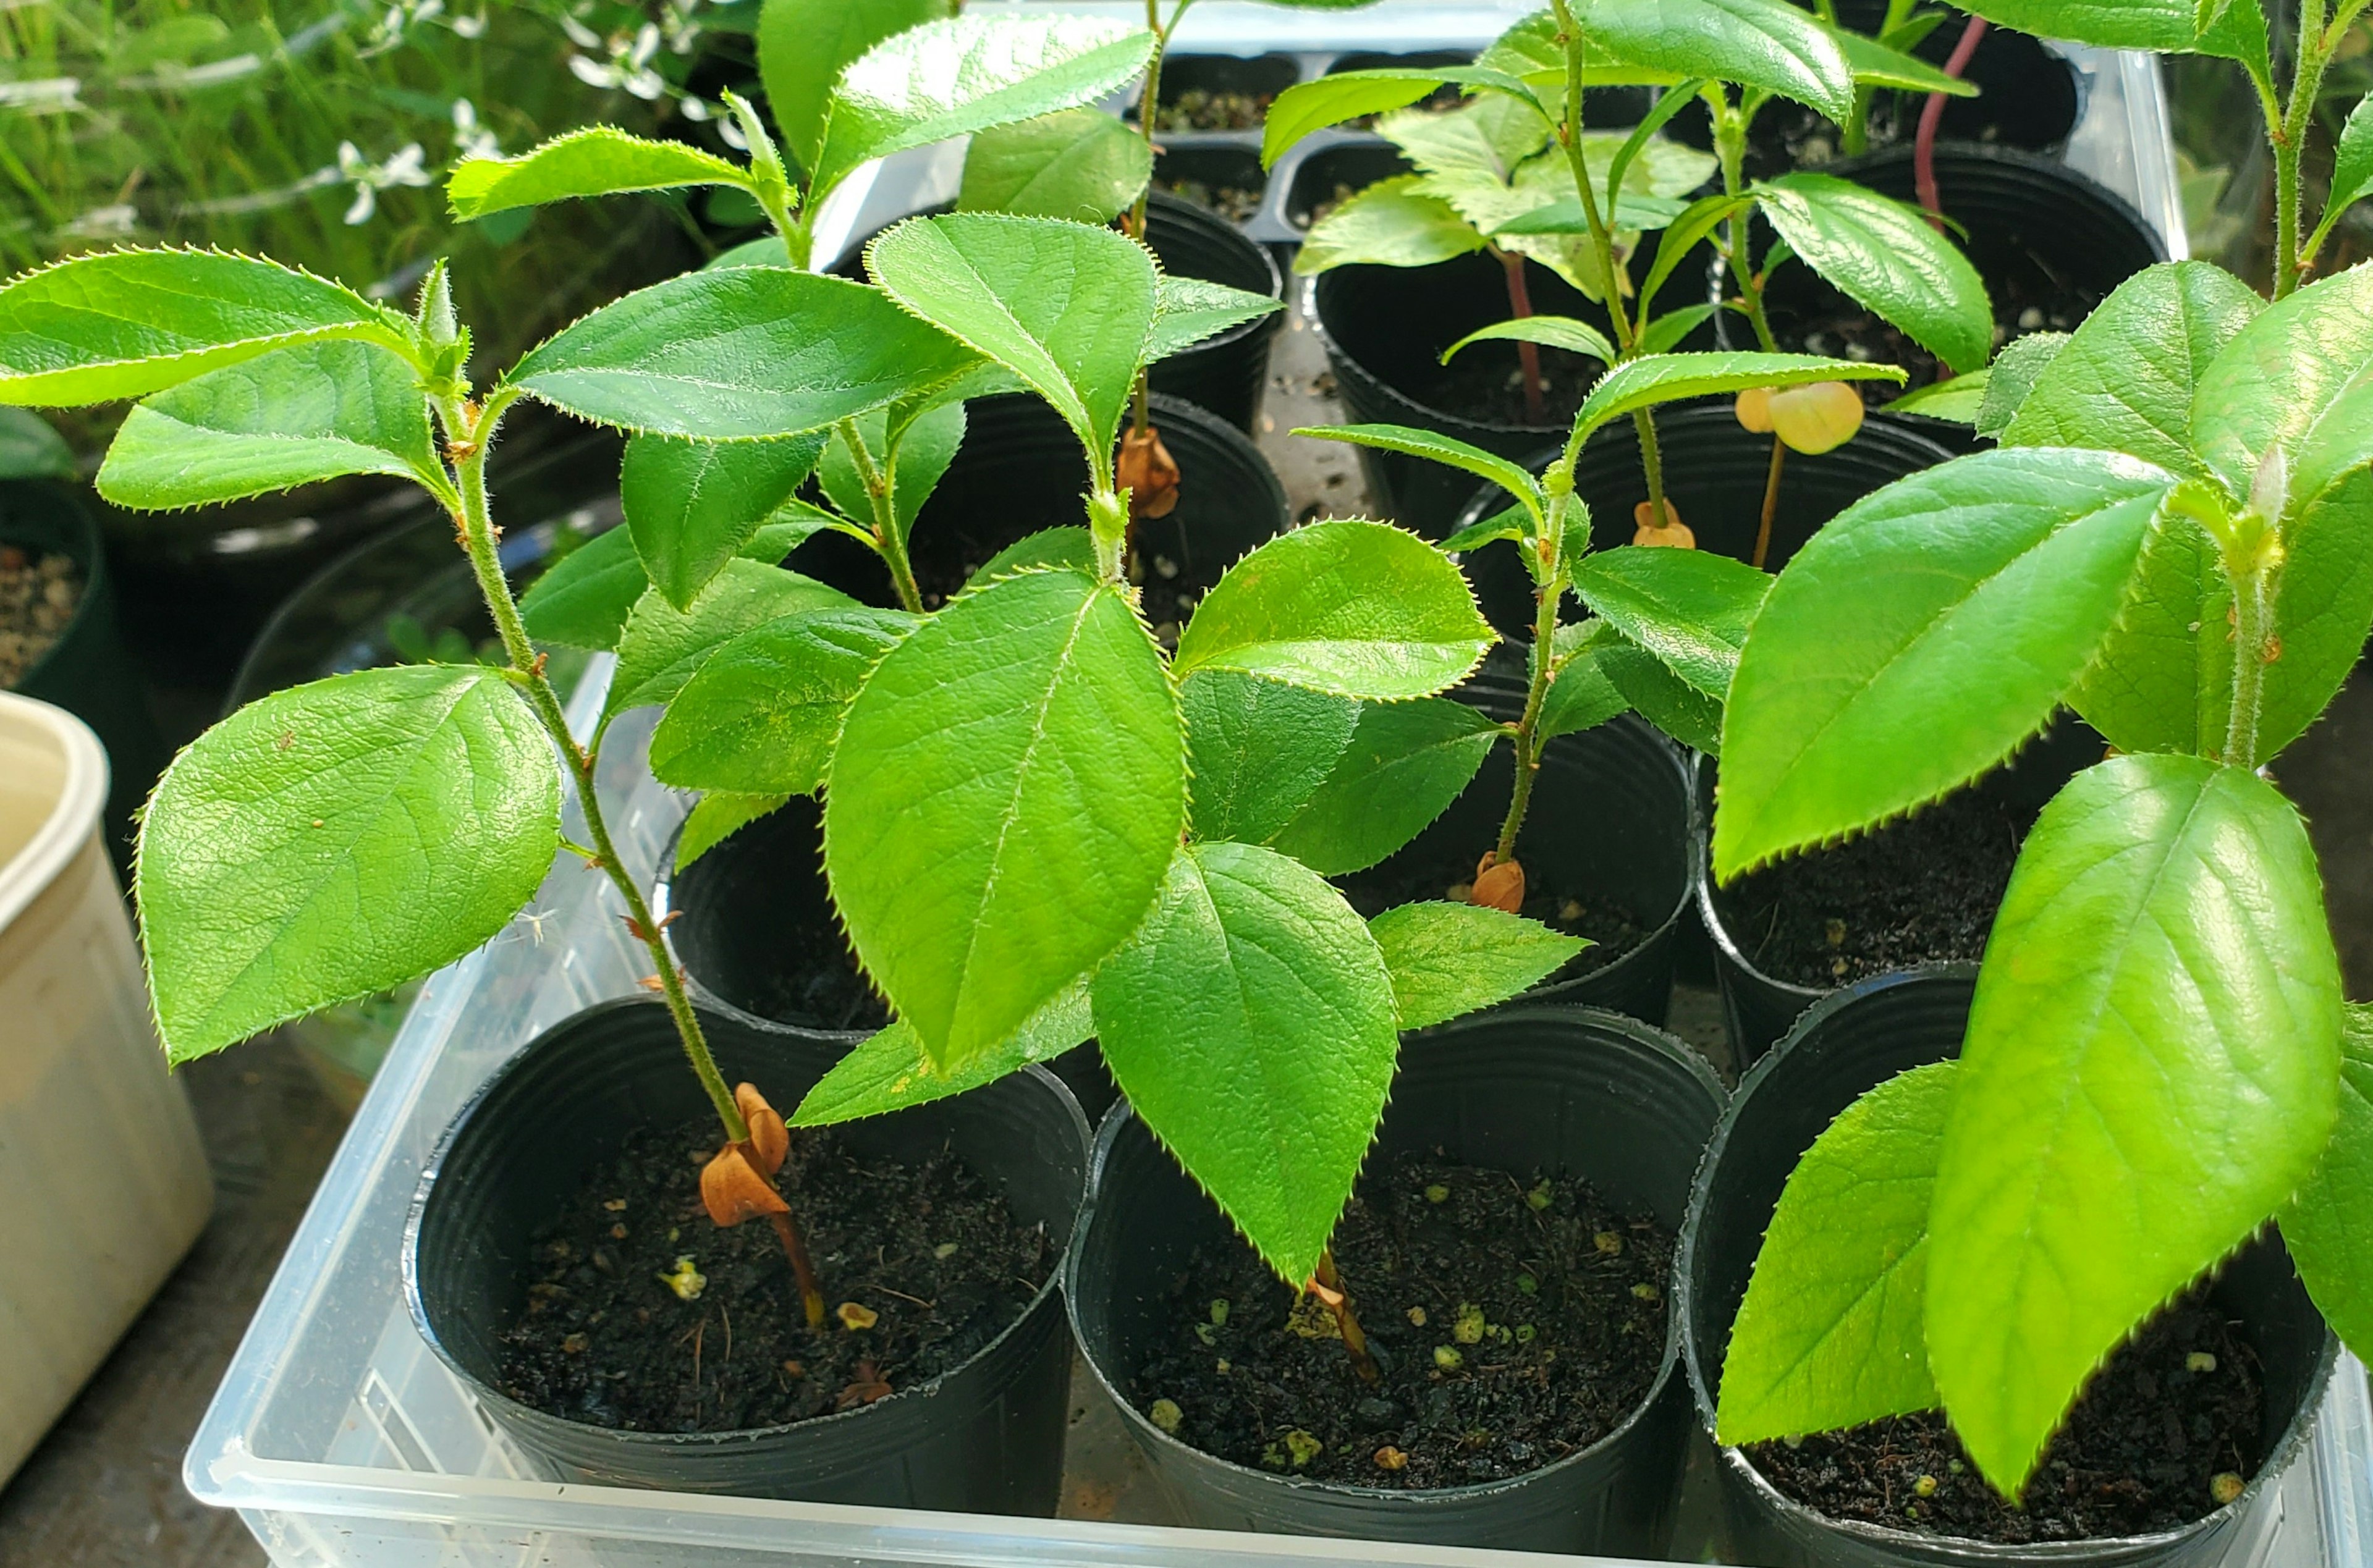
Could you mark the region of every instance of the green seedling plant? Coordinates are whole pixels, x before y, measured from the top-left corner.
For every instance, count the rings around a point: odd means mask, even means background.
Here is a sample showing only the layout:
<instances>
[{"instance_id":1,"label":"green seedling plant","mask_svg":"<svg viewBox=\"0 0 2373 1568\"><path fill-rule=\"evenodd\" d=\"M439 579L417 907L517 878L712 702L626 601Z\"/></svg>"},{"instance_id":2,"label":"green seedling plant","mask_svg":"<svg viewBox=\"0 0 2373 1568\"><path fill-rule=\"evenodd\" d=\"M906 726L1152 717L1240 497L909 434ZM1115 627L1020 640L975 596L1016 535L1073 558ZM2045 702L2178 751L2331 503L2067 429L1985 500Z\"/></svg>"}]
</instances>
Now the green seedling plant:
<instances>
[{"instance_id":1,"label":"green seedling plant","mask_svg":"<svg viewBox=\"0 0 2373 1568\"><path fill-rule=\"evenodd\" d=\"M1792 1175L1759 1259L1723 1367L1717 1434L1742 1444L1941 1408L1984 1477L2015 1500L2095 1370L2141 1324L2274 1221L2309 1290L2344 1342L2373 1351L2373 1017L2345 1001L2306 823L2262 772L2323 711L2356 660L2373 617L2373 268L2303 283L2334 212L2302 239L2297 137L2336 41L2366 5L2302 4L2288 100L2275 92L2258 6L2150 0L2111 7L1981 0L1981 15L2055 37L2237 56L2260 84L2280 175L2273 302L2206 262L2161 264L2129 279L2074 334L1998 360L1982 400L2001 447L1896 482L1836 518L1781 573L1748 632L1727 706L1712 863L1719 878L1883 824L1986 773L2068 705L2112 748L2048 804L2024 843L1983 957L1960 1057L1880 1085L1837 1121ZM2333 203L2360 200L2373 159L2373 125L2360 110L2343 135Z\"/></svg>"}]
</instances>

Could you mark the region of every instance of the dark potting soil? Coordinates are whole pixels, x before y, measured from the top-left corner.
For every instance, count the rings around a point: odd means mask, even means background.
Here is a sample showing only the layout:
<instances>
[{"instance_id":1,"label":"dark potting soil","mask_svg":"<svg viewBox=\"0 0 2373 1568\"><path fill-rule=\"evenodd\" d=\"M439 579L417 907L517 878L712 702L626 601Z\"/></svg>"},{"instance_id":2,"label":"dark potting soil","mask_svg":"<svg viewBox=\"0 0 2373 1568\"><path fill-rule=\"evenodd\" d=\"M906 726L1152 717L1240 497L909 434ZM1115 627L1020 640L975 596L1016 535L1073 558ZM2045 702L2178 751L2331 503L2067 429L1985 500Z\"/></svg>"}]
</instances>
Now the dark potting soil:
<instances>
[{"instance_id":1,"label":"dark potting soil","mask_svg":"<svg viewBox=\"0 0 2373 1568\"><path fill-rule=\"evenodd\" d=\"M2257 1363L2249 1344L2200 1290L2172 1305L2110 1358L2046 1451L2019 1508L2005 1503L1981 1479L1941 1415L1897 1417L1843 1433L1753 1446L1747 1453L1779 1491L1832 1518L1859 1520L1934 1534L2016 1544L2126 1536L2173 1529L2203 1516L2238 1493L2262 1461L2262 1399Z\"/></svg>"},{"instance_id":2,"label":"dark potting soil","mask_svg":"<svg viewBox=\"0 0 2373 1568\"><path fill-rule=\"evenodd\" d=\"M827 912L779 907L774 913L784 966L756 977L748 1002L753 1012L778 1022L824 1030L873 1032L890 1022L889 1010L857 967L844 934Z\"/></svg>"},{"instance_id":3,"label":"dark potting soil","mask_svg":"<svg viewBox=\"0 0 2373 1568\"><path fill-rule=\"evenodd\" d=\"M12 690L47 654L70 624L81 599L84 583L72 559L62 553L45 553L37 558L18 546L0 544L0 690Z\"/></svg>"},{"instance_id":4,"label":"dark potting soil","mask_svg":"<svg viewBox=\"0 0 2373 1568\"><path fill-rule=\"evenodd\" d=\"M1297 1299L1248 1249L1234 1240L1202 1250L1165 1294L1166 1342L1140 1366L1129 1388L1135 1406L1193 1446L1240 1464L1362 1487L1415 1490L1465 1485L1523 1475L1601 1439L1630 1415L1652 1387L1664 1353L1672 1236L1652 1219L1618 1214L1579 1179L1523 1177L1404 1154L1371 1166L1335 1234L1334 1257L1384 1376L1374 1388L1355 1377L1333 1318L1315 1298Z\"/></svg>"},{"instance_id":5,"label":"dark potting soil","mask_svg":"<svg viewBox=\"0 0 2373 1568\"><path fill-rule=\"evenodd\" d=\"M715 1124L691 1121L672 1130L637 1130L616 1157L596 1171L539 1243L526 1312L504 1337L499 1386L512 1398L558 1417L624 1430L679 1433L743 1430L792 1423L871 1402L948 1372L976 1354L1024 1312L1051 1267L1058 1245L1038 1226L1022 1226L988 1186L950 1152L913 1165L853 1156L826 1131L794 1130L778 1186L791 1203L834 1313L820 1333L808 1330L792 1274L772 1226L756 1221L721 1231L708 1220L699 1196L699 1171L718 1146ZM705 1283L687 1300L662 1276L682 1276L685 1259Z\"/></svg>"},{"instance_id":6,"label":"dark potting soil","mask_svg":"<svg viewBox=\"0 0 2373 1568\"><path fill-rule=\"evenodd\" d=\"M1591 944L1542 983L1577 979L1616 962L1646 940L1652 932L1625 903L1586 889L1567 887L1547 875L1545 867L1519 858L1528 877L1523 914ZM1377 866L1337 879L1350 903L1363 919L1372 919L1388 908L1432 899L1463 903L1468 896L1480 852L1470 857L1462 847L1424 854L1404 854Z\"/></svg>"},{"instance_id":7,"label":"dark potting soil","mask_svg":"<svg viewBox=\"0 0 2373 1568\"><path fill-rule=\"evenodd\" d=\"M1767 976L1823 990L1923 962L1980 959L2028 823L1981 792L1965 791L1861 838L1790 858L1752 874L1716 894L1724 923L1748 960Z\"/></svg>"},{"instance_id":8,"label":"dark potting soil","mask_svg":"<svg viewBox=\"0 0 2373 1568\"><path fill-rule=\"evenodd\" d=\"M1218 185L1189 179L1156 180L1156 187L1211 211L1230 223L1243 225L1257 215L1263 201L1265 186Z\"/></svg>"},{"instance_id":9,"label":"dark potting soil","mask_svg":"<svg viewBox=\"0 0 2373 1568\"><path fill-rule=\"evenodd\" d=\"M1275 93L1249 93L1191 87L1165 99L1156 117L1157 130L1166 132L1259 130Z\"/></svg>"},{"instance_id":10,"label":"dark potting soil","mask_svg":"<svg viewBox=\"0 0 2373 1568\"><path fill-rule=\"evenodd\" d=\"M1547 346L1540 349L1544 413L1537 420L1526 412L1522 368L1501 352L1479 346L1464 353L1426 377L1424 385L1399 389L1428 407L1454 413L1467 420L1502 425L1568 425L1600 370L1596 361Z\"/></svg>"}]
</instances>

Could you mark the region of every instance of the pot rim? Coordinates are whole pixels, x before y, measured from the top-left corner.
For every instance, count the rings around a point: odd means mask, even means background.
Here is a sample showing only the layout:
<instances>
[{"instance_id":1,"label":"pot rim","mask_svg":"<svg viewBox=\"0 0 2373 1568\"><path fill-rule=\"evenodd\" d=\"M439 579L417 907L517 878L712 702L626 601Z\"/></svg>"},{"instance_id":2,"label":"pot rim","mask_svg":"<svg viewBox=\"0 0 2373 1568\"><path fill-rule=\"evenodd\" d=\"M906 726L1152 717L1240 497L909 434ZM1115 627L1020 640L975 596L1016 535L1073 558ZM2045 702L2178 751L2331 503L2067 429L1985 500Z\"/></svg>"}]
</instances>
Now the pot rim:
<instances>
[{"instance_id":1,"label":"pot rim","mask_svg":"<svg viewBox=\"0 0 2373 1568\"><path fill-rule=\"evenodd\" d=\"M1319 301L1319 285L1325 277L1336 274L1331 272L1303 279L1302 310L1329 359L1350 366L1401 404L1422 412L1446 432L1479 432L1487 436L1503 439L1520 436L1537 437L1545 443L1557 440L1571 429L1571 422L1537 425L1504 424L1472 419L1425 403L1374 370L1346 348L1328 325ZM1395 271L1422 270L1401 268Z\"/></svg>"},{"instance_id":2,"label":"pot rim","mask_svg":"<svg viewBox=\"0 0 2373 1568\"><path fill-rule=\"evenodd\" d=\"M1714 1440L1714 1411L1692 1332L1685 1335L1681 1348L1700 1429L1726 1468L1748 1483L1763 1507L1799 1523L1889 1549L1959 1558L1973 1565L2086 1561L2109 1551L2167 1548L2224 1529L2250 1510L2267 1488L2286 1474L2312 1431L2338 1359L2340 1343L2327 1324L2306 1396L2239 1496L2183 1527L2139 1535L2011 1544L1834 1518L1781 1493L1737 1446ZM1685 1327L1695 1316L1694 1262L1715 1168L1738 1121L1759 1087L1778 1072L1804 1038L1836 1014L1881 991L1942 980L1976 981L1980 965L1964 962L1934 962L1872 977L1829 993L1799 1016L1786 1034L1745 1074L1725 1104L1693 1180L1688 1212L1675 1256L1675 1310Z\"/></svg>"},{"instance_id":3,"label":"pot rim","mask_svg":"<svg viewBox=\"0 0 2373 1568\"><path fill-rule=\"evenodd\" d=\"M47 476L29 476L0 483L41 498L45 507L64 518L74 537L64 550L83 576L83 590L74 611L49 649L18 677L18 689L37 681L69 647L76 636L86 632L99 612L101 602L112 595L102 532L95 515L68 482ZM14 534L0 527L0 541L13 541Z\"/></svg>"},{"instance_id":4,"label":"pot rim","mask_svg":"<svg viewBox=\"0 0 2373 1568\"><path fill-rule=\"evenodd\" d=\"M24 728L48 736L62 755L63 769L54 800L17 853L0 863L0 934L5 934L58 879L99 830L99 819L108 795L111 774L108 756L89 726L71 712L43 700L0 689L0 726Z\"/></svg>"},{"instance_id":5,"label":"pot rim","mask_svg":"<svg viewBox=\"0 0 2373 1568\"><path fill-rule=\"evenodd\" d=\"M1088 1347L1079 1321L1081 1239L1097 1215L1109 1158L1116 1144L1138 1118L1125 1092L1101 1120L1091 1153L1087 1193L1062 1264L1065 1311L1080 1360L1138 1440L1169 1447L1267 1489L1343 1496L1368 1505L1413 1512L1442 1505L1477 1502L1538 1483L1566 1468L1595 1458L1631 1435L1653 1410L1679 1372L1686 1319L1678 1289L1679 1251L1677 1244L1668 1298L1667 1338L1654 1380L1624 1418L1599 1439L1549 1464L1510 1477L1461 1486L1421 1489L1384 1489L1282 1475L1234 1463L1186 1443L1155 1426L1115 1384ZM1677 1064L1704 1086L1725 1111L1731 1096L1702 1055L1670 1033L1600 1007L1565 1005L1502 1006L1402 1034L1402 1039L1441 1040L1517 1022L1572 1029L1586 1026L1619 1034Z\"/></svg>"},{"instance_id":6,"label":"pot rim","mask_svg":"<svg viewBox=\"0 0 2373 1568\"><path fill-rule=\"evenodd\" d=\"M549 1423L602 1434L629 1447L676 1452L722 1449L772 1440L791 1433L826 1433L881 1411L904 1411L942 1393L947 1383L1002 1349L1064 1284L1076 1228L1059 1238L1060 1250L1046 1276L1023 1310L971 1356L934 1376L867 1404L792 1423L718 1432L660 1433L602 1426L563 1416L518 1401L462 1366L430 1323L423 1298L418 1257L420 1233L437 1179L457 1139L494 1090L553 1034L586 1016L634 1008L650 1010L655 1020L672 1028L663 1003L655 997L622 996L597 1001L543 1029L498 1065L453 1114L423 1167L406 1214L399 1256L402 1291L413 1328L441 1364L478 1404L526 1416L531 1423ZM1088 1161L1083 1163L1081 1214L1093 1199L1093 1152L1085 1118L1067 1088L1042 1066L1034 1063L1007 1076L1029 1076L1067 1109ZM821 1043L835 1043L834 1036L812 1036Z\"/></svg>"},{"instance_id":7,"label":"pot rim","mask_svg":"<svg viewBox=\"0 0 2373 1568\"><path fill-rule=\"evenodd\" d=\"M1863 985L1897 976L1965 968L1974 977L1976 965L1934 959L1885 972L1845 986L1819 989L1776 978L1760 970L1741 949L1721 914L1715 897L1715 880L1711 869L1712 813L1705 804L1710 786L1708 772L1713 761L1697 753L1691 782L1691 815L1689 847L1693 897L1703 926L1719 955L1759 984L1800 1000L1798 1016L1787 1038L1792 1040L1806 1020L1805 1009ZM1767 1062L1776 1051L1776 1046L1763 1054Z\"/></svg>"}]
</instances>

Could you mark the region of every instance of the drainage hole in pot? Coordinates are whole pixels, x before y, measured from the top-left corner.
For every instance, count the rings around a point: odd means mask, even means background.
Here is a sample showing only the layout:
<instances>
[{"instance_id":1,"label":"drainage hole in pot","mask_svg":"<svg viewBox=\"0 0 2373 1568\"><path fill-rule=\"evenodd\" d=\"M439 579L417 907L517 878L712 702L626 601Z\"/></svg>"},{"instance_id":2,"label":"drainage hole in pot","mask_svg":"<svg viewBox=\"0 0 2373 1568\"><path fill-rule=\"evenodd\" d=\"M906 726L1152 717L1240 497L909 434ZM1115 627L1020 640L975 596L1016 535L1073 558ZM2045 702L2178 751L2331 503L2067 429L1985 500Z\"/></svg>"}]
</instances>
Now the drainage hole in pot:
<instances>
[{"instance_id":1,"label":"drainage hole in pot","mask_svg":"<svg viewBox=\"0 0 2373 1568\"><path fill-rule=\"evenodd\" d=\"M0 544L0 690L13 689L54 645L72 621L84 591L81 576L70 556L54 552L35 555L16 545Z\"/></svg>"},{"instance_id":2,"label":"drainage hole in pot","mask_svg":"<svg viewBox=\"0 0 2373 1568\"><path fill-rule=\"evenodd\" d=\"M716 1125L697 1121L631 1133L619 1155L599 1167L535 1247L525 1310L502 1337L500 1385L508 1396L557 1417L615 1429L668 1433L722 1432L785 1424L865 1404L959 1367L1023 1315L1052 1268L1058 1248L1040 1226L1019 1225L1001 1198L951 1152L911 1164L856 1156L828 1131L794 1130L779 1187L793 1205L834 1316L812 1334L775 1230L760 1222L721 1231L707 1219L699 1196L700 1167L716 1152Z\"/></svg>"},{"instance_id":3,"label":"drainage hole in pot","mask_svg":"<svg viewBox=\"0 0 2373 1568\"><path fill-rule=\"evenodd\" d=\"M1233 1240L1201 1249L1162 1297L1160 1347L1139 1367L1130 1390L1137 1409L1194 1447L1248 1467L1362 1487L1414 1490L1473 1484L1525 1474L1604 1438L1636 1409L1654 1381L1665 1350L1671 1235L1652 1218L1619 1214L1577 1178L1509 1174L1409 1154L1373 1164L1336 1230L1333 1251L1354 1309L1384 1374L1374 1388L1356 1379L1332 1318L1314 1295L1300 1302L1249 1249Z\"/></svg>"},{"instance_id":4,"label":"drainage hole in pot","mask_svg":"<svg viewBox=\"0 0 2373 1568\"><path fill-rule=\"evenodd\" d=\"M1586 889L1571 888L1555 880L1556 864L1518 854L1527 874L1527 890L1521 914L1591 944L1542 983L1554 983L1593 973L1622 958L1654 934L1622 901ZM1467 852L1473 845L1424 852L1429 846L1420 844L1365 871L1336 878L1348 901L1363 919L1373 919L1388 909L1421 900L1467 901L1477 859Z\"/></svg>"},{"instance_id":5,"label":"drainage hole in pot","mask_svg":"<svg viewBox=\"0 0 2373 1568\"><path fill-rule=\"evenodd\" d=\"M2166 1309L2110 1358L2048 1448L2019 1508L2006 1504L1981 1480L1940 1414L1897 1417L1843 1433L1757 1445L1747 1451L1758 1469L1782 1493L1828 1516L1942 1535L2015 1544L2129 1536L2175 1529L2231 1501L2259 1464L2263 1405L2256 1359L2246 1341L2200 1287Z\"/></svg>"},{"instance_id":6,"label":"drainage hole in pot","mask_svg":"<svg viewBox=\"0 0 2373 1568\"><path fill-rule=\"evenodd\" d=\"M1969 790L1857 839L1796 856L1750 875L1716 894L1724 923L1748 962L1772 978L1819 990L1930 961L1978 960L1983 949L2028 823L1984 791Z\"/></svg>"}]
</instances>

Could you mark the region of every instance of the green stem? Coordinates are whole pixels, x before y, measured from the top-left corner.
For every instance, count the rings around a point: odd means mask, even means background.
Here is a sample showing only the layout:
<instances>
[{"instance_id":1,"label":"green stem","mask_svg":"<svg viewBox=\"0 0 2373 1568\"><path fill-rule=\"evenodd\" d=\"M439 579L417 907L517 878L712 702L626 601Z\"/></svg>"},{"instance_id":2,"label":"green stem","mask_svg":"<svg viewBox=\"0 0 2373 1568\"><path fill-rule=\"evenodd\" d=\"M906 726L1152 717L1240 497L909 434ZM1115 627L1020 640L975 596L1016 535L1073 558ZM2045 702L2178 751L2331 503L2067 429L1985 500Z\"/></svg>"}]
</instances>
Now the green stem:
<instances>
[{"instance_id":1,"label":"green stem","mask_svg":"<svg viewBox=\"0 0 2373 1568\"><path fill-rule=\"evenodd\" d=\"M1622 302L1624 273L1620 273L1612 231L1601 209L1588 167L1583 141L1584 70L1580 34L1566 0L1551 0L1568 64L1565 114L1555 134L1566 152L1598 261L1603 300L1615 330L1620 357L1629 359L1635 351L1637 337Z\"/></svg>"},{"instance_id":2,"label":"green stem","mask_svg":"<svg viewBox=\"0 0 2373 1568\"><path fill-rule=\"evenodd\" d=\"M2321 82L2337 40L2328 29L2324 0L2300 0L2297 43L2297 56L2286 108L2279 122L2269 127L2276 168L2276 252L2273 296L2279 301L2300 286L2310 254L2302 252L2300 227L2304 181L2303 157Z\"/></svg>"},{"instance_id":3,"label":"green stem","mask_svg":"<svg viewBox=\"0 0 2373 1568\"><path fill-rule=\"evenodd\" d=\"M905 542L894 524L894 498L891 493L891 482L871 454L854 418L841 420L835 431L850 453L869 497L872 513L871 540L890 572L903 609L913 615L925 612ZM894 472L894 453L890 459Z\"/></svg>"},{"instance_id":4,"label":"green stem","mask_svg":"<svg viewBox=\"0 0 2373 1568\"><path fill-rule=\"evenodd\" d=\"M1157 0L1146 0L1147 28L1155 33L1156 44L1148 64L1140 108L1140 130L1151 159L1154 152L1162 73L1168 41L1193 0L1177 0L1166 28L1160 20ZM1140 366L1134 383L1131 399L1131 430L1141 436L1150 425L1149 368ZM1139 192L1125 226L1131 237L1143 243L1146 236L1151 187L1150 176L1147 187Z\"/></svg>"},{"instance_id":5,"label":"green stem","mask_svg":"<svg viewBox=\"0 0 2373 1568\"><path fill-rule=\"evenodd\" d=\"M2256 768L2260 721L2262 708L2264 678L2274 625L2274 568L2262 564L2232 578L2235 598L2233 691L2224 761L2237 767Z\"/></svg>"},{"instance_id":6,"label":"green stem","mask_svg":"<svg viewBox=\"0 0 2373 1568\"><path fill-rule=\"evenodd\" d=\"M1649 494L1653 527L1663 528L1673 520L1667 511L1660 447L1654 422L1648 411L1642 409L1633 415L1641 451L1641 459Z\"/></svg>"},{"instance_id":7,"label":"green stem","mask_svg":"<svg viewBox=\"0 0 2373 1568\"><path fill-rule=\"evenodd\" d=\"M1544 553L1544 571L1537 591L1535 633L1528 654L1528 687L1526 706L1511 735L1514 755L1514 779L1510 805L1495 845L1495 862L1503 864L1512 859L1527 811L1540 758L1538 722L1556 672L1554 639L1561 600L1572 572L1562 554L1565 516L1570 503L1572 483L1570 465L1552 470L1549 508L1537 548Z\"/></svg>"}]
</instances>

